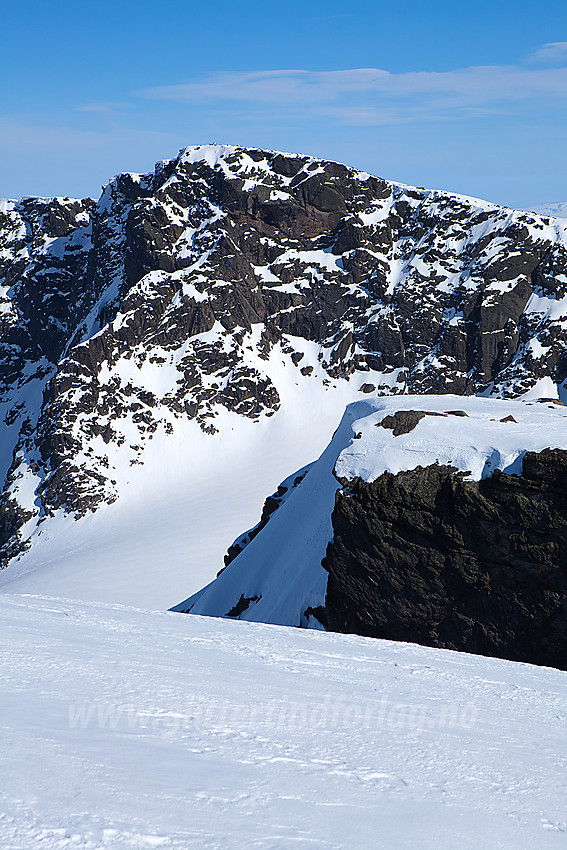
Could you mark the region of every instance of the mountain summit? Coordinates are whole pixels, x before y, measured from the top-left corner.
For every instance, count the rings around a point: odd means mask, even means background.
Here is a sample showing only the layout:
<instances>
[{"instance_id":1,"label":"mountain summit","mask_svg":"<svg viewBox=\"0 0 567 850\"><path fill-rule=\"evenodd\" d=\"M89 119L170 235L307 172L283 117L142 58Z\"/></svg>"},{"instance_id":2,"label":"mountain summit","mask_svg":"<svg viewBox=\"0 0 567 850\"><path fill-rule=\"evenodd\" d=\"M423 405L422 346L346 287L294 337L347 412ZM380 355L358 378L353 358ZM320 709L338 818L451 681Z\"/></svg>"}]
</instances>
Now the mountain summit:
<instances>
[{"instance_id":1,"label":"mountain summit","mask_svg":"<svg viewBox=\"0 0 567 850\"><path fill-rule=\"evenodd\" d=\"M189 147L145 175L123 174L111 180L98 201L61 198L2 202L0 209L1 362L0 391L4 427L1 457L0 540L4 582L38 588L48 574L50 592L167 607L213 578L231 541L256 522L265 496L295 470L299 472L325 448L346 404L369 395L428 394L564 398L567 373L567 221L503 208L471 198L392 183L339 164L299 155L228 146Z\"/></svg>"}]
</instances>

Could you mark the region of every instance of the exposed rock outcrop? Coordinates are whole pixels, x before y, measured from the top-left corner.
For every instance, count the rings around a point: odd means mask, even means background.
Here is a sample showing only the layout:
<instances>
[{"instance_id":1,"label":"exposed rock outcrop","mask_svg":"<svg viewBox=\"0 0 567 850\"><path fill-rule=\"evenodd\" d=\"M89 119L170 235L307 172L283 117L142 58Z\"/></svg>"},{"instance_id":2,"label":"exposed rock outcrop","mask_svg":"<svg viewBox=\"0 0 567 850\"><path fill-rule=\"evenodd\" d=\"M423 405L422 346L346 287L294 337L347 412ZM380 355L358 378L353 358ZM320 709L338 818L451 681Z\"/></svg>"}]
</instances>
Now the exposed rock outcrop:
<instances>
[{"instance_id":1,"label":"exposed rock outcrop","mask_svg":"<svg viewBox=\"0 0 567 850\"><path fill-rule=\"evenodd\" d=\"M480 482L465 480L465 474L447 466L434 465L394 474L385 473L369 484L359 479L343 480L332 517L334 536L323 563L329 574L325 611L330 630L418 643L567 669L567 450L548 449L538 453L525 453L521 477L497 471Z\"/></svg>"}]
</instances>

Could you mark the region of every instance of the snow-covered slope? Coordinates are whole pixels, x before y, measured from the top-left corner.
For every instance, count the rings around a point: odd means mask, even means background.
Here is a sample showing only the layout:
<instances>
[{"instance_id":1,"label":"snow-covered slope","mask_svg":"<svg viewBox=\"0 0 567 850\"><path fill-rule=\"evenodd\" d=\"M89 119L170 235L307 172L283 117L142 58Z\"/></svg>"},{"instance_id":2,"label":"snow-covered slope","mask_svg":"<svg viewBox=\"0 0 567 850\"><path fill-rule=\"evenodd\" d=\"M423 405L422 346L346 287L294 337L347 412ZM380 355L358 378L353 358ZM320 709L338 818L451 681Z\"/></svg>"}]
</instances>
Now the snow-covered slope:
<instances>
[{"instance_id":1,"label":"snow-covered slope","mask_svg":"<svg viewBox=\"0 0 567 850\"><path fill-rule=\"evenodd\" d=\"M345 383L330 393L320 384L297 386L279 362L282 374L278 383L283 409L275 416L255 422L228 411L216 418L222 433L212 436L203 432L194 421L178 423L173 434L157 434L144 452L144 464L123 465L121 498L78 520L62 511L34 529L31 520L31 549L0 573L0 589L12 592L50 593L73 598L120 602L166 610L188 594L200 589L212 579L223 565L223 556L234 539L257 522L266 494L275 489L290 472L314 460L329 440L346 404L358 395L356 385Z\"/></svg>"},{"instance_id":2,"label":"snow-covered slope","mask_svg":"<svg viewBox=\"0 0 567 850\"><path fill-rule=\"evenodd\" d=\"M122 174L109 183L99 200L29 199L0 206L0 419L3 423L0 457L0 566L0 586L167 607L211 580L222 565L222 554L235 538L257 521L265 496L286 476L315 459L324 449L347 404L375 390L384 395L431 392L505 396L565 396L567 331L567 223L461 196L400 185L314 157L219 145L187 148L146 175Z\"/></svg>"},{"instance_id":3,"label":"snow-covered slope","mask_svg":"<svg viewBox=\"0 0 567 850\"><path fill-rule=\"evenodd\" d=\"M563 405L548 401L527 400L521 401L474 397L405 395L391 398L373 396L349 405L328 447L260 532L210 585L177 606L175 610L215 616L235 616L252 621L318 627L317 619L305 612L325 604L327 574L320 564L333 534L331 519L340 478L373 481L385 472L392 473L437 464L450 466L467 473L470 479L481 480L499 469L509 474L521 474L523 457L528 450L538 452L545 448L567 448L567 410ZM386 427L378 427L385 419L399 412L413 410L424 414L407 433L396 434L393 423Z\"/></svg>"},{"instance_id":4,"label":"snow-covered slope","mask_svg":"<svg viewBox=\"0 0 567 850\"><path fill-rule=\"evenodd\" d=\"M7 850L121 850L210 848L271 850L304 847L352 850L505 850L563 848L567 836L565 734L567 675L558 671L401 644L359 638L28 596L4 596L0 600L2 675L1 704L0 845Z\"/></svg>"}]
</instances>

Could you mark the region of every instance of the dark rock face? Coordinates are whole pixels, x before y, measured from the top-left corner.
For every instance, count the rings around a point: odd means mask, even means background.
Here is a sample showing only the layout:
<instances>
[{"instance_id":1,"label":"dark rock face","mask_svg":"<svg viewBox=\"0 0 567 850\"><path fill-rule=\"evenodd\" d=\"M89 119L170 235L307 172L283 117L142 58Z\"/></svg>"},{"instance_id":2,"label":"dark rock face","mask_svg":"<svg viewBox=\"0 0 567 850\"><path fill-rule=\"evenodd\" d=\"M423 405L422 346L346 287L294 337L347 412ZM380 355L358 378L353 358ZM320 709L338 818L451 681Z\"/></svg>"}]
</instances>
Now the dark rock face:
<instances>
[{"instance_id":1,"label":"dark rock face","mask_svg":"<svg viewBox=\"0 0 567 850\"><path fill-rule=\"evenodd\" d=\"M451 467L435 465L393 475L386 473L370 484L358 479L343 482L344 490L338 491L333 516L334 542L329 545L323 564L329 573L325 610L330 630L404 641L567 669L567 451L547 449L540 453L525 453L522 476L507 475L499 471L479 482L467 481Z\"/></svg>"},{"instance_id":2,"label":"dark rock face","mask_svg":"<svg viewBox=\"0 0 567 850\"><path fill-rule=\"evenodd\" d=\"M80 516L120 496L119 468L143 462L144 446L158 433L172 434L178 420L194 420L207 435L217 433L219 413L227 409L254 421L276 414L282 403L269 358L277 356L298 381L354 381L361 392L401 393L405 391L516 396L544 377L561 384L567 377L567 317L557 304L567 291L567 245L564 235L545 218L451 195L398 186L335 163L253 149L207 147L184 151L146 175L120 175L108 184L99 200L31 199L0 205L0 415L5 421L8 459L0 473L0 564L17 552L23 517L48 517L59 509ZM169 375L158 394L150 376L155 366Z\"/></svg>"}]
</instances>

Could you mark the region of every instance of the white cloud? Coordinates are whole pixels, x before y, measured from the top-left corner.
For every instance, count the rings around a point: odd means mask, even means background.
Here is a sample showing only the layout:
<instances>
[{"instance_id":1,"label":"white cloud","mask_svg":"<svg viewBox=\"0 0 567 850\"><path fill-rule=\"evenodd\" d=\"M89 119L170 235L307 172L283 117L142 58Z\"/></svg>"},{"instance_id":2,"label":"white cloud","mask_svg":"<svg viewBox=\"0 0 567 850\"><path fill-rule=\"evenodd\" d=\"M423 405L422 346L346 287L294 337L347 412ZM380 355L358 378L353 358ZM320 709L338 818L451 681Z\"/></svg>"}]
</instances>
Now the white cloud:
<instances>
[{"instance_id":1,"label":"white cloud","mask_svg":"<svg viewBox=\"0 0 567 850\"><path fill-rule=\"evenodd\" d=\"M190 83L152 88L140 93L151 98L189 102L207 102L211 100L238 100L264 102L304 103L334 100L339 93L368 90L378 83L380 76L386 77L391 76L386 72L373 69L359 69L346 71L312 72L301 70L284 70L218 74Z\"/></svg>"},{"instance_id":2,"label":"white cloud","mask_svg":"<svg viewBox=\"0 0 567 850\"><path fill-rule=\"evenodd\" d=\"M182 84L151 88L139 93L147 98L195 104L246 103L257 108L283 110L292 109L296 115L305 112L341 116L344 122L356 124L385 124L419 120L471 117L505 111L521 101L567 98L567 68L537 68L497 65L493 66L475 66L447 72L410 72L395 74L379 69L352 69L320 72L295 69L238 73L224 73Z\"/></svg>"},{"instance_id":3,"label":"white cloud","mask_svg":"<svg viewBox=\"0 0 567 850\"><path fill-rule=\"evenodd\" d=\"M557 42L546 44L542 46L529 57L530 61L535 64L548 65L567 65L567 42Z\"/></svg>"}]
</instances>

